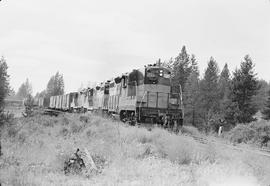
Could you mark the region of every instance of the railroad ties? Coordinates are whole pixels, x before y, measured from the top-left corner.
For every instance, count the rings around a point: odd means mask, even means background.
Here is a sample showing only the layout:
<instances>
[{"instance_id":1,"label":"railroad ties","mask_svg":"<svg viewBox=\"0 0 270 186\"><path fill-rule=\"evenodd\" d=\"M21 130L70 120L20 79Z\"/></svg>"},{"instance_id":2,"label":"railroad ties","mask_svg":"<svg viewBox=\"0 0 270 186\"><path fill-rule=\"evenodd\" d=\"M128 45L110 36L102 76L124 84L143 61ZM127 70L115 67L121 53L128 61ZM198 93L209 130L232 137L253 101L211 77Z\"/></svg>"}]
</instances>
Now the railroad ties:
<instances>
[{"instance_id":1,"label":"railroad ties","mask_svg":"<svg viewBox=\"0 0 270 186\"><path fill-rule=\"evenodd\" d=\"M65 112L61 111L52 109L44 109L43 113L47 115L59 116L57 115L61 114Z\"/></svg>"}]
</instances>

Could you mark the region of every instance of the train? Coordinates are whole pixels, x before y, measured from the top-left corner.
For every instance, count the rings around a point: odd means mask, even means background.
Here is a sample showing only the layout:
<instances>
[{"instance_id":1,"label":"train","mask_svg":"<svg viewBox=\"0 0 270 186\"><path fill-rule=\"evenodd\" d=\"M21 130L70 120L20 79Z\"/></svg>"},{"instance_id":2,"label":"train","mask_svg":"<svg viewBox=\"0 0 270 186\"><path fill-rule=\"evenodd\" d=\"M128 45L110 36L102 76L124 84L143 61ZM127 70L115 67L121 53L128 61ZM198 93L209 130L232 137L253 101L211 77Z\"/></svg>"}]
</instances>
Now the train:
<instances>
[{"instance_id":1,"label":"train","mask_svg":"<svg viewBox=\"0 0 270 186\"><path fill-rule=\"evenodd\" d=\"M156 64L144 66L143 68L136 69L100 83L97 86L89 88L76 92L71 92L63 95L51 96L48 101L41 97L39 101L39 106L44 106L50 109L72 112L97 112L110 115L117 116L123 121L128 120L136 120L136 122L147 123L160 123L158 124L171 123L176 124L181 126L183 123L183 116L184 118L181 86L177 87L172 85L171 70L163 66Z\"/></svg>"}]
</instances>

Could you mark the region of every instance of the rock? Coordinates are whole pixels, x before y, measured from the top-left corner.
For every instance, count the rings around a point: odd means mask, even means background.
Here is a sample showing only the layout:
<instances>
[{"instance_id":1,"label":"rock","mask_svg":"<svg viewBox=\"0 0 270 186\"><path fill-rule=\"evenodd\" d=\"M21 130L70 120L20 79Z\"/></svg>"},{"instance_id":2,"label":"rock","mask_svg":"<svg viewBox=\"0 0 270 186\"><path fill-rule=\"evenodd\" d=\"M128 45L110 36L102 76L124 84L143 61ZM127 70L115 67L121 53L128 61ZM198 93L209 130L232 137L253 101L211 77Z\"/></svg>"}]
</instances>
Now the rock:
<instances>
[{"instance_id":1,"label":"rock","mask_svg":"<svg viewBox=\"0 0 270 186\"><path fill-rule=\"evenodd\" d=\"M93 157L85 147L83 151L80 151L78 148L75 154L74 152L74 157L69 158L66 162L65 160L64 169L65 174L81 174L81 173L87 177L101 173L103 169L107 162L106 162L105 158L96 155L94 156Z\"/></svg>"},{"instance_id":2,"label":"rock","mask_svg":"<svg viewBox=\"0 0 270 186\"><path fill-rule=\"evenodd\" d=\"M89 152L86 148L84 148L84 152L83 157L85 161L85 165L88 170L94 169L96 171L98 170L95 163L92 158L92 157Z\"/></svg>"},{"instance_id":3,"label":"rock","mask_svg":"<svg viewBox=\"0 0 270 186\"><path fill-rule=\"evenodd\" d=\"M65 174L78 174L82 172L83 168L85 168L85 164L84 161L79 154L79 149L78 148L74 155L76 156L74 157L69 158L66 162L65 160L64 166L64 170Z\"/></svg>"}]
</instances>

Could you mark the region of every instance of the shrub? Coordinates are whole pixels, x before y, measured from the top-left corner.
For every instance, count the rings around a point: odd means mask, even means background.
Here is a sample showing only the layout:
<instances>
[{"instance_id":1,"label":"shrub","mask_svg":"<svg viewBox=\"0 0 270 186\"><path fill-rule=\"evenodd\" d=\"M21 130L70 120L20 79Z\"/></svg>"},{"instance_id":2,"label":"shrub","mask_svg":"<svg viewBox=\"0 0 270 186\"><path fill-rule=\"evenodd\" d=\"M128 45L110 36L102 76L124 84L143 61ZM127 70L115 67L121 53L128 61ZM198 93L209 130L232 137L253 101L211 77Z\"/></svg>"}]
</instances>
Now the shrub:
<instances>
[{"instance_id":1,"label":"shrub","mask_svg":"<svg viewBox=\"0 0 270 186\"><path fill-rule=\"evenodd\" d=\"M91 119L87 116L83 115L82 114L79 118L80 121L86 123L88 123L90 120Z\"/></svg>"},{"instance_id":2,"label":"shrub","mask_svg":"<svg viewBox=\"0 0 270 186\"><path fill-rule=\"evenodd\" d=\"M49 127L53 127L55 123L55 122L52 118L44 117L41 121L41 122L43 125L44 126ZM40 122L39 120L38 122Z\"/></svg>"},{"instance_id":3,"label":"shrub","mask_svg":"<svg viewBox=\"0 0 270 186\"><path fill-rule=\"evenodd\" d=\"M77 123L72 123L71 130L72 133L76 133L80 132L80 131L82 128L83 127L76 124Z\"/></svg>"},{"instance_id":4,"label":"shrub","mask_svg":"<svg viewBox=\"0 0 270 186\"><path fill-rule=\"evenodd\" d=\"M92 129L89 129L86 133L87 137L91 138L92 137L96 136L96 131Z\"/></svg>"},{"instance_id":5,"label":"shrub","mask_svg":"<svg viewBox=\"0 0 270 186\"><path fill-rule=\"evenodd\" d=\"M256 130L255 130L248 125L242 124L238 124L236 127L231 130L228 134L228 136L231 142L242 143L246 143L254 138L256 134Z\"/></svg>"},{"instance_id":6,"label":"shrub","mask_svg":"<svg viewBox=\"0 0 270 186\"><path fill-rule=\"evenodd\" d=\"M69 119L64 116L62 119L62 125L69 125L70 121L69 123Z\"/></svg>"},{"instance_id":7,"label":"shrub","mask_svg":"<svg viewBox=\"0 0 270 186\"><path fill-rule=\"evenodd\" d=\"M260 144L264 136L270 136L270 122L268 122L264 120L260 121L253 122L249 124L239 124L234 128L226 134L225 138L227 138L231 141L235 143L240 143L244 142L245 143L249 142L251 143Z\"/></svg>"},{"instance_id":8,"label":"shrub","mask_svg":"<svg viewBox=\"0 0 270 186\"><path fill-rule=\"evenodd\" d=\"M0 127L5 124L12 124L15 118L14 119L14 115L13 113L0 111Z\"/></svg>"},{"instance_id":9,"label":"shrub","mask_svg":"<svg viewBox=\"0 0 270 186\"><path fill-rule=\"evenodd\" d=\"M196 128L192 126L184 126L181 128L181 132L184 134L186 134L194 136L200 136L201 135L197 128Z\"/></svg>"},{"instance_id":10,"label":"shrub","mask_svg":"<svg viewBox=\"0 0 270 186\"><path fill-rule=\"evenodd\" d=\"M18 136L18 138L19 142L24 143L26 140L26 136L27 136L26 132L20 132Z\"/></svg>"},{"instance_id":11,"label":"shrub","mask_svg":"<svg viewBox=\"0 0 270 186\"><path fill-rule=\"evenodd\" d=\"M13 138L17 135L18 131L15 126L12 126L8 127L8 136L12 138Z\"/></svg>"},{"instance_id":12,"label":"shrub","mask_svg":"<svg viewBox=\"0 0 270 186\"><path fill-rule=\"evenodd\" d=\"M68 135L69 131L67 128L64 128L60 130L60 135L64 136L64 137Z\"/></svg>"}]
</instances>

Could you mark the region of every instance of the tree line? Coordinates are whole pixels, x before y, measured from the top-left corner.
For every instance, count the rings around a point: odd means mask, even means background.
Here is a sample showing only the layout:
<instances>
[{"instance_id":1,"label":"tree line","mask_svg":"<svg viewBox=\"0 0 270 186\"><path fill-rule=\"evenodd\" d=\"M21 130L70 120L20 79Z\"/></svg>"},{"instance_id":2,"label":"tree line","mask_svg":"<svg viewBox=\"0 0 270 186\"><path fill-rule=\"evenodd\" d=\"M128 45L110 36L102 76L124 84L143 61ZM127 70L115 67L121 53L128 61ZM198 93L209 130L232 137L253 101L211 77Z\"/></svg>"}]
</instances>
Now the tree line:
<instances>
[{"instance_id":1,"label":"tree line","mask_svg":"<svg viewBox=\"0 0 270 186\"><path fill-rule=\"evenodd\" d=\"M220 72L217 61L212 57L208 60L206 69L201 75L199 71L198 62L195 55L188 53L184 45L180 52L176 57L163 62L165 66L172 69L172 84L176 87L181 85L183 92L184 109L185 117L184 121L186 125L192 125L202 130L209 131L221 123L228 128L234 127L238 123L248 123L255 120L254 116L259 110L263 115L264 119L270 120L270 87L269 83L263 80L258 80L255 70L255 66L252 59L249 55L244 56L240 63L240 67L231 72L226 63ZM0 112L3 112L5 98L9 95L21 99L25 98L29 95L32 95L32 85L28 79L21 85L16 93L9 85L9 76L7 72L8 67L5 59L3 56L0 60ZM46 89L41 92L36 94L35 97L43 97L48 98L51 96L64 94L64 81L63 74L57 72L48 81Z\"/></svg>"},{"instance_id":2,"label":"tree line","mask_svg":"<svg viewBox=\"0 0 270 186\"><path fill-rule=\"evenodd\" d=\"M41 97L48 98L52 96L65 94L64 93L64 81L63 74L61 74L58 72L56 72L56 74L52 76L51 77L48 82L47 85L46 89L40 92L37 92L34 97L33 94L33 92L32 85L28 78L22 83L17 92L13 91L15 90L11 88L7 89L8 95L4 95L7 97L11 99L22 100L30 96L31 97L39 98Z\"/></svg>"},{"instance_id":3,"label":"tree line","mask_svg":"<svg viewBox=\"0 0 270 186\"><path fill-rule=\"evenodd\" d=\"M184 111L185 115L184 122L188 125L192 125L207 132L221 124L229 129L239 123L248 123L255 120L254 115L259 111L263 112L264 119L270 119L270 97L269 84L263 80L258 80L255 70L255 66L252 59L249 55L244 56L239 68L235 69L232 73L229 70L227 62L221 71L221 73L218 64L214 58L210 57L207 66L201 77L199 71L197 59L194 54L188 54L185 46L183 46L180 52L176 57L164 62L164 65L172 69L172 82L174 86L181 85L183 92Z\"/></svg>"}]
</instances>

